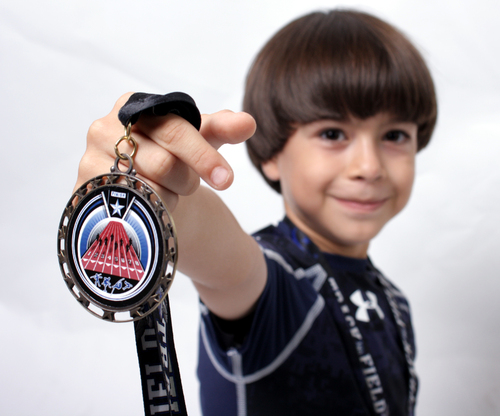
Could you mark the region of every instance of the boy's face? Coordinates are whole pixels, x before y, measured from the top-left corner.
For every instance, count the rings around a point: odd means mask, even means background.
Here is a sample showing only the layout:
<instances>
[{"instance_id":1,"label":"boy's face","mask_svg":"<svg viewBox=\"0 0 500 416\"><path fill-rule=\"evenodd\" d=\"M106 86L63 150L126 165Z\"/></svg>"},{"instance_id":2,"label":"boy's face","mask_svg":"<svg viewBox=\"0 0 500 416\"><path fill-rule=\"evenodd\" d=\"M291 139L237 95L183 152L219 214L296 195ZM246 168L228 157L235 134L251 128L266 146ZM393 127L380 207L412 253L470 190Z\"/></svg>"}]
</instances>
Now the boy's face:
<instances>
[{"instance_id":1,"label":"boy's face","mask_svg":"<svg viewBox=\"0 0 500 416\"><path fill-rule=\"evenodd\" d=\"M351 117L348 121L322 120L298 126L280 153L274 158L263 165L264 173L272 180L280 180L287 215L322 251L360 258L366 257L369 243L389 220L402 210L409 199L414 178L415 160L417 149L417 124L410 122L397 122L390 114L381 113L364 120Z\"/></svg>"}]
</instances>

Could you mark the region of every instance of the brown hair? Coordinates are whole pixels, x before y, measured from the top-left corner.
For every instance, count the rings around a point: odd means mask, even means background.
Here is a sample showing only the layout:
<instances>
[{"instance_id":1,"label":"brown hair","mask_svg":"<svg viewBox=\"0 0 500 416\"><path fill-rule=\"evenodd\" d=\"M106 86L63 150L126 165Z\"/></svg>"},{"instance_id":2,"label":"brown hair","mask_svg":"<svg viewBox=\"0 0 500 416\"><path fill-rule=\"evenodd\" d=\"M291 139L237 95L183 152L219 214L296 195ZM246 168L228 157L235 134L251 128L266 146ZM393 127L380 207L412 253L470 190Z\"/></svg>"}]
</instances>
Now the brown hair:
<instances>
[{"instance_id":1,"label":"brown hair","mask_svg":"<svg viewBox=\"0 0 500 416\"><path fill-rule=\"evenodd\" d=\"M364 119L385 111L393 114L402 121L415 122L418 126L418 151L429 143L436 122L437 108L434 86L430 73L421 55L406 37L392 26L369 14L353 11L335 10L328 12L318 12L309 14L290 23L273 36L257 56L247 76L243 109L257 120L257 132L246 144L251 160L273 189L280 192L280 184L269 180L262 172L261 164L279 153L294 130L293 125L324 119L346 120L350 116Z\"/></svg>"}]
</instances>

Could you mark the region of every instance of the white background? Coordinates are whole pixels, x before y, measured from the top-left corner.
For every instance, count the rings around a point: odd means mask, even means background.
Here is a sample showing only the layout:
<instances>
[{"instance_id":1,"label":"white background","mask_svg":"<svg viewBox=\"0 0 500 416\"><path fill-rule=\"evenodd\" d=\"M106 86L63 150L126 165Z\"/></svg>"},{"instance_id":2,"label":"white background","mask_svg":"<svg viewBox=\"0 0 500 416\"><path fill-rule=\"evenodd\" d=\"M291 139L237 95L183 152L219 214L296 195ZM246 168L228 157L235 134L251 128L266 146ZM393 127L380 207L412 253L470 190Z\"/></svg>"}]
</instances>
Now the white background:
<instances>
[{"instance_id":1,"label":"white background","mask_svg":"<svg viewBox=\"0 0 500 416\"><path fill-rule=\"evenodd\" d=\"M142 399L132 325L101 322L78 305L62 281L56 257L56 241L59 218L73 188L79 160L84 151L86 132L92 121L107 114L121 93L132 91L163 93L180 90L193 95L203 113L226 108L240 110L245 73L256 52L277 29L297 16L319 8L353 7L374 13L403 29L422 51L435 78L439 100L439 122L430 146L418 156L418 178L408 209L383 230L369 249L373 260L411 298L418 341L417 368L422 381L417 410L419 415L496 415L500 414L499 302L500 172L500 57L499 2L495 0L462 1L458 0L396 0L331 2L287 0L223 0L197 1L121 0L25 1L1 0L0 5L1 232L0 349L0 414L5 415L141 415ZM246 229L250 232L282 217L281 201L250 168L243 145L222 150L236 171L234 187L221 194ZM175 334L190 416L199 415L195 372L198 318L196 294L186 276L178 275L171 293Z\"/></svg>"}]
</instances>

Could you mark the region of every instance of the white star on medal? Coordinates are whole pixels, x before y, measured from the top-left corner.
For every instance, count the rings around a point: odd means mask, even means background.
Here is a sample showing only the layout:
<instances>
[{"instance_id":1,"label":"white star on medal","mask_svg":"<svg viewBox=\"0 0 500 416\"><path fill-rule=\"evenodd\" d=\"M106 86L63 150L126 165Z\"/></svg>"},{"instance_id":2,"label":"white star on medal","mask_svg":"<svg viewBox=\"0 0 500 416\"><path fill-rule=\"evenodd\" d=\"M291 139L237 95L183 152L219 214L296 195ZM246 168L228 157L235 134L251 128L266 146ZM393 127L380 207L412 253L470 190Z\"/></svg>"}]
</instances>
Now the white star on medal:
<instances>
[{"instance_id":1,"label":"white star on medal","mask_svg":"<svg viewBox=\"0 0 500 416\"><path fill-rule=\"evenodd\" d=\"M112 215L116 214L117 212L121 217L121 209L125 207L121 205L120 206L118 199L115 204L111 204L109 205L113 208L113 212Z\"/></svg>"}]
</instances>

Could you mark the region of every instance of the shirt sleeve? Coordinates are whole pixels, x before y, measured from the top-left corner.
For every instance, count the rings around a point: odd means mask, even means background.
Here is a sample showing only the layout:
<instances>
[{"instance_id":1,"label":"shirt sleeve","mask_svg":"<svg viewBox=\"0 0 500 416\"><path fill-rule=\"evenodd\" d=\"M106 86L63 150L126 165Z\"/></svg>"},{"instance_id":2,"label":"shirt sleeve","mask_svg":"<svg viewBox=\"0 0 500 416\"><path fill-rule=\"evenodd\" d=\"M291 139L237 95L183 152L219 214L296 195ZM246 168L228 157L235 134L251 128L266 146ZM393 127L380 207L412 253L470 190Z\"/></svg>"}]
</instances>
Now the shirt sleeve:
<instances>
[{"instance_id":1,"label":"shirt sleeve","mask_svg":"<svg viewBox=\"0 0 500 416\"><path fill-rule=\"evenodd\" d=\"M257 303L248 334L237 351L241 355L243 376L253 374L271 366L276 366L286 358L300 342L324 306L323 298L316 291L313 284L315 275L294 266L288 262L276 251L267 248L263 250L267 264L268 276L265 288ZM226 371L231 371L231 361L228 355L228 351L221 339L220 328L215 324L212 314L202 306L202 339L212 360L218 361L213 365L223 367Z\"/></svg>"}]
</instances>

